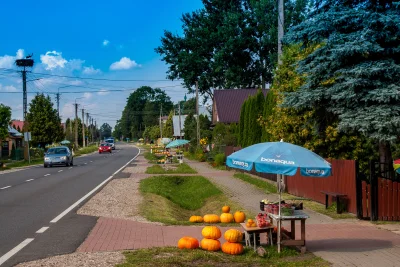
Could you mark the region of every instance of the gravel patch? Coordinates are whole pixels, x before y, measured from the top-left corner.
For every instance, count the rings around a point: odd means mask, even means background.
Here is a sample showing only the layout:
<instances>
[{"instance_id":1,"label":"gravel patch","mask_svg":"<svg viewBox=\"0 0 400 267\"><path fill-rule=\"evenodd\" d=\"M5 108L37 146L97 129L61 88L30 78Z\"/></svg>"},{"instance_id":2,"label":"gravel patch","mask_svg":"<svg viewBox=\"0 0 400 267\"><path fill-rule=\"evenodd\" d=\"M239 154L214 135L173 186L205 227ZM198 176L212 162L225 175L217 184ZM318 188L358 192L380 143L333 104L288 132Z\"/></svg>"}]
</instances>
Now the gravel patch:
<instances>
[{"instance_id":1,"label":"gravel patch","mask_svg":"<svg viewBox=\"0 0 400 267\"><path fill-rule=\"evenodd\" d=\"M95 266L98 267L111 267L124 262L125 256L120 252L96 252L90 253L79 252L75 253L56 256L38 260L29 262L26 262L16 265L18 267L68 267L72 266L89 267Z\"/></svg>"}]
</instances>

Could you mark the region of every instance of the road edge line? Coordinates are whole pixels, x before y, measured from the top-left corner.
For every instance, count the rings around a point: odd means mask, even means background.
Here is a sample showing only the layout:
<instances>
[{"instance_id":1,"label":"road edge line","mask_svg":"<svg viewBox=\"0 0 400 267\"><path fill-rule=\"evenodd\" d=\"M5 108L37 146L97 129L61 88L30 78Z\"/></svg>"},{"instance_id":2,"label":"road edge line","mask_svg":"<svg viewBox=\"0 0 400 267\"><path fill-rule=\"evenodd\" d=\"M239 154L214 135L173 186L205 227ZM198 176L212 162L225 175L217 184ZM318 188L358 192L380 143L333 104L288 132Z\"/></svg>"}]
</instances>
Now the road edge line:
<instances>
[{"instance_id":1,"label":"road edge line","mask_svg":"<svg viewBox=\"0 0 400 267\"><path fill-rule=\"evenodd\" d=\"M137 155L127 162L124 166L119 169L109 177L84 196L65 210L60 214L50 221L50 223L56 223L68 213L76 207L82 202L90 196L95 192L101 187L114 177L114 176L128 165L139 156L141 152L140 148L135 146L139 151Z\"/></svg>"},{"instance_id":2,"label":"road edge line","mask_svg":"<svg viewBox=\"0 0 400 267\"><path fill-rule=\"evenodd\" d=\"M13 256L17 253L34 240L34 238L28 238L24 240L19 244L5 254L1 257L0 258L0 266Z\"/></svg>"}]
</instances>

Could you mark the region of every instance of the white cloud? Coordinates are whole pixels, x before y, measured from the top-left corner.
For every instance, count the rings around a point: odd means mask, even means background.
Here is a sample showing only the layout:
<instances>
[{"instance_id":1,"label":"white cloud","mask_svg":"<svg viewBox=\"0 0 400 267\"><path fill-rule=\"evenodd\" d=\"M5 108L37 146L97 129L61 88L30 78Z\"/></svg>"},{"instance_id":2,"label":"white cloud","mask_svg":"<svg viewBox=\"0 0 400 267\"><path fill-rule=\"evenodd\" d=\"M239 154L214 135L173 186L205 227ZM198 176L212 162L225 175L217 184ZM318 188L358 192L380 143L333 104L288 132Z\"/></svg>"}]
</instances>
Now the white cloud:
<instances>
[{"instance_id":1,"label":"white cloud","mask_svg":"<svg viewBox=\"0 0 400 267\"><path fill-rule=\"evenodd\" d=\"M68 61L62 57L62 53L61 52L53 51L49 51L44 55L40 55L41 62L46 66L45 68L46 70L50 70L54 69L58 67L60 68L64 68L65 65Z\"/></svg>"},{"instance_id":2,"label":"white cloud","mask_svg":"<svg viewBox=\"0 0 400 267\"><path fill-rule=\"evenodd\" d=\"M104 45L102 46L108 46L110 42L110 41L105 39L102 44Z\"/></svg>"},{"instance_id":3,"label":"white cloud","mask_svg":"<svg viewBox=\"0 0 400 267\"><path fill-rule=\"evenodd\" d=\"M0 68L12 68L16 59L20 59L24 57L24 50L22 49L18 49L16 53L16 56L12 56L8 55L0 56Z\"/></svg>"},{"instance_id":4,"label":"white cloud","mask_svg":"<svg viewBox=\"0 0 400 267\"><path fill-rule=\"evenodd\" d=\"M83 67L83 74L92 75L101 73L101 70L100 69L96 69L92 66L88 67Z\"/></svg>"},{"instance_id":5,"label":"white cloud","mask_svg":"<svg viewBox=\"0 0 400 267\"><path fill-rule=\"evenodd\" d=\"M99 93L98 91L98 95L108 95L109 93L109 91L104 90L106 89L101 89Z\"/></svg>"},{"instance_id":6,"label":"white cloud","mask_svg":"<svg viewBox=\"0 0 400 267\"><path fill-rule=\"evenodd\" d=\"M126 57L122 57L120 60L120 61L115 62L110 65L110 70L123 70L130 69L135 67L139 67L142 65L137 64L134 60L130 60L132 59Z\"/></svg>"},{"instance_id":7,"label":"white cloud","mask_svg":"<svg viewBox=\"0 0 400 267\"><path fill-rule=\"evenodd\" d=\"M92 93L89 93L87 92L83 94L83 97L86 99L88 99L92 97Z\"/></svg>"},{"instance_id":8,"label":"white cloud","mask_svg":"<svg viewBox=\"0 0 400 267\"><path fill-rule=\"evenodd\" d=\"M11 92L16 92L17 90L17 88L16 87L11 85L5 86L4 87L1 83L0 86L0 91Z\"/></svg>"}]
</instances>

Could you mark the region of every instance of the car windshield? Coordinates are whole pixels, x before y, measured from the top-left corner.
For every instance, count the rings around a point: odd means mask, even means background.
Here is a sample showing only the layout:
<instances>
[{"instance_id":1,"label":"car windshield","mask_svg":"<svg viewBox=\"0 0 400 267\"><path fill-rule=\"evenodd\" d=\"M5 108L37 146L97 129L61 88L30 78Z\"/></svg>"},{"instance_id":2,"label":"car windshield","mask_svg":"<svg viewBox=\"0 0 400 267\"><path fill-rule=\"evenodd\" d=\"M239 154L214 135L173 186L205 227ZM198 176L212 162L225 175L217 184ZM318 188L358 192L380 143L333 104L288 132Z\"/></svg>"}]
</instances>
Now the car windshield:
<instances>
[{"instance_id":1,"label":"car windshield","mask_svg":"<svg viewBox=\"0 0 400 267\"><path fill-rule=\"evenodd\" d=\"M110 145L106 143L102 143L101 146L108 146Z\"/></svg>"},{"instance_id":2,"label":"car windshield","mask_svg":"<svg viewBox=\"0 0 400 267\"><path fill-rule=\"evenodd\" d=\"M65 148L52 148L48 150L47 153L48 154L67 154L67 149Z\"/></svg>"},{"instance_id":3,"label":"car windshield","mask_svg":"<svg viewBox=\"0 0 400 267\"><path fill-rule=\"evenodd\" d=\"M109 143L114 143L114 140L110 139L109 139L105 141Z\"/></svg>"}]
</instances>

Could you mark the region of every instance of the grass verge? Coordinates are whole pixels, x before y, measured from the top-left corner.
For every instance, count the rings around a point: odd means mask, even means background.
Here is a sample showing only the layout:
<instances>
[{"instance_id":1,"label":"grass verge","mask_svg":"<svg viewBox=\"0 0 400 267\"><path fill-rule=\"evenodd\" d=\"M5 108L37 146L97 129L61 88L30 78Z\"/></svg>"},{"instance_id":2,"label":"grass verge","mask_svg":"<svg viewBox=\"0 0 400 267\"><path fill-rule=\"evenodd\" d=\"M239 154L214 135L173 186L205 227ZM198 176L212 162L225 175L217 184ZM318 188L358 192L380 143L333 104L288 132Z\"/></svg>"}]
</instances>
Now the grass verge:
<instances>
[{"instance_id":1,"label":"grass verge","mask_svg":"<svg viewBox=\"0 0 400 267\"><path fill-rule=\"evenodd\" d=\"M243 173L236 173L235 172L234 177L246 182L254 185L259 188L264 190L270 193L277 193L277 189L275 185L268 182L269 181L259 179L251 176L247 174Z\"/></svg>"},{"instance_id":2,"label":"grass verge","mask_svg":"<svg viewBox=\"0 0 400 267\"><path fill-rule=\"evenodd\" d=\"M140 213L146 218L151 221L172 225L194 225L188 221L191 215L198 215L203 216L208 213L221 214L221 207L225 205L230 205L232 214L238 210L243 210L249 218L254 216L226 197L219 189L205 178L201 176L156 176L142 180L140 184L140 190L143 195L143 200L140 206ZM222 224L225 226L237 225L239 224Z\"/></svg>"},{"instance_id":3,"label":"grass verge","mask_svg":"<svg viewBox=\"0 0 400 267\"><path fill-rule=\"evenodd\" d=\"M149 163L156 163L159 158L153 154L148 151L147 151L143 153L144 158L148 160Z\"/></svg>"},{"instance_id":4,"label":"grass verge","mask_svg":"<svg viewBox=\"0 0 400 267\"><path fill-rule=\"evenodd\" d=\"M191 250L181 250L177 248L170 247L160 248L142 249L133 251L125 252L126 262L115 266L121 267L140 266L215 266L220 267L259 266L315 266L319 267L331 265L329 263L311 253L301 254L292 249L284 248L282 252L278 255L276 247L269 247L265 247L267 252L265 257L259 257L255 251L247 247L242 255L230 255L220 252L210 252L199 249Z\"/></svg>"},{"instance_id":5,"label":"grass verge","mask_svg":"<svg viewBox=\"0 0 400 267\"><path fill-rule=\"evenodd\" d=\"M5 167L0 168L0 172L2 170L8 170L13 168L24 167L40 164L43 164L43 158L39 158L41 159L32 159L30 163L29 162L25 160L21 161L17 161L5 162Z\"/></svg>"},{"instance_id":6,"label":"grass verge","mask_svg":"<svg viewBox=\"0 0 400 267\"><path fill-rule=\"evenodd\" d=\"M290 200L294 199L303 202L303 206L307 208L317 212L328 216L334 219L354 219L357 217L353 214L344 212L340 214L336 214L336 203L328 207L328 209L325 208L325 205L312 200L299 198L300 197L294 196L286 193L282 193L282 198L286 200Z\"/></svg>"},{"instance_id":7,"label":"grass verge","mask_svg":"<svg viewBox=\"0 0 400 267\"><path fill-rule=\"evenodd\" d=\"M162 165L164 166L158 165L154 165L147 168L146 173L151 174L193 174L198 173L188 165L185 163L181 163L183 164L175 165Z\"/></svg>"},{"instance_id":8,"label":"grass verge","mask_svg":"<svg viewBox=\"0 0 400 267\"><path fill-rule=\"evenodd\" d=\"M92 146L80 148L78 151L74 152L74 156L77 157L82 155L87 154L94 152L98 150L98 146L96 145L92 145Z\"/></svg>"}]
</instances>

